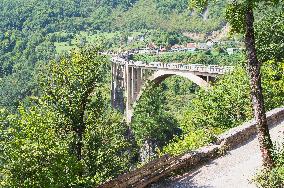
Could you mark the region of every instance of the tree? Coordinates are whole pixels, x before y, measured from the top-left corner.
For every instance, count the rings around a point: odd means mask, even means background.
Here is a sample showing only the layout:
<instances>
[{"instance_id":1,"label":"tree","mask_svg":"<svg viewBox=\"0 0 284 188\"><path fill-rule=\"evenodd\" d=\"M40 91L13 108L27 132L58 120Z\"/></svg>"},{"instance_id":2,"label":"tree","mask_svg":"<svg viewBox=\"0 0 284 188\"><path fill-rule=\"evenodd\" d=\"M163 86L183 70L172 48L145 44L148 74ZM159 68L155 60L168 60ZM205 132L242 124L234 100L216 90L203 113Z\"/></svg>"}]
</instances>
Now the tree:
<instances>
[{"instance_id":1,"label":"tree","mask_svg":"<svg viewBox=\"0 0 284 188\"><path fill-rule=\"evenodd\" d=\"M263 160L263 165L268 168L272 168L274 164L271 152L272 144L267 123L264 103L261 84L260 66L261 66L257 56L257 52L255 43L254 22L254 9L260 2L269 3L277 3L280 1L274 0L267 1L257 0L244 0L240 1L234 1L228 4L226 14L227 19L231 25L233 32L242 33L244 34L244 36L247 54L247 60L248 72L250 80L251 95L253 106L254 111L254 115L257 125L257 133ZM207 0L190 0L190 6L197 8L204 8L208 5L209 1Z\"/></svg>"},{"instance_id":2,"label":"tree","mask_svg":"<svg viewBox=\"0 0 284 188\"><path fill-rule=\"evenodd\" d=\"M98 49L82 49L79 51L73 51L70 58L62 58L59 62L51 61L41 82L42 87L47 95L46 96L47 100L58 110L62 113L69 119L72 126L72 129L76 134L74 145L74 149L79 162L82 158L82 141L86 126L86 111L91 101L91 97L96 91L99 86L103 83L107 69L107 61L106 57L103 57L98 54Z\"/></svg>"},{"instance_id":3,"label":"tree","mask_svg":"<svg viewBox=\"0 0 284 188\"><path fill-rule=\"evenodd\" d=\"M142 162L148 161L155 153L155 149L160 149L168 143L174 136L180 134L180 129L177 128L177 122L175 118L166 112L166 97L162 87L157 87L154 83L149 83L149 87L144 91L142 96L134 110L133 122L131 123L131 127L134 134L135 139L140 147L141 156Z\"/></svg>"},{"instance_id":4,"label":"tree","mask_svg":"<svg viewBox=\"0 0 284 188\"><path fill-rule=\"evenodd\" d=\"M99 54L97 48L75 50L68 57L63 57L58 61L53 61L41 71L40 79L42 88L41 93L41 97L33 97L33 104L28 107L24 107L20 106L19 111L16 115L10 115L4 110L0 110L0 186L7 187L88 187L95 186L103 182L127 171L130 165L129 161L130 155L129 144L126 140L126 126L123 122L120 114L112 110L108 99L105 92L110 93L105 88L106 82L108 75L106 74L109 69L106 57Z\"/></svg>"},{"instance_id":5,"label":"tree","mask_svg":"<svg viewBox=\"0 0 284 188\"><path fill-rule=\"evenodd\" d=\"M262 155L264 166L271 168L274 164L271 152L272 142L270 136L266 118L265 109L262 91L261 80L260 67L260 63L257 57L257 53L255 45L254 27L253 25L254 21L253 8L253 2L251 1L246 5L245 14L245 43L247 51L248 61L248 71L250 78L251 95L253 103L254 113L255 119L257 123L257 130L258 138Z\"/></svg>"},{"instance_id":6,"label":"tree","mask_svg":"<svg viewBox=\"0 0 284 188\"><path fill-rule=\"evenodd\" d=\"M64 129L60 129L60 121L63 120L61 115L51 110L46 106L43 105L39 108L35 106L29 109L20 108L19 115L6 115L5 119L1 119L1 116L5 115L5 111L0 111L0 124L1 128L0 135L1 156L0 161L0 187L40 187L44 186L51 187L65 187L75 182L77 178L76 176L80 168L81 164L76 161L76 156L69 154L68 149L69 140L65 138L72 137L72 134L61 134Z\"/></svg>"},{"instance_id":7,"label":"tree","mask_svg":"<svg viewBox=\"0 0 284 188\"><path fill-rule=\"evenodd\" d=\"M258 53L259 60L263 62L266 61L271 60L282 61L284 58L284 45L283 41L284 31L284 22L283 24L284 16L284 5L281 5L273 8L266 6L265 6L264 10L268 10L263 13L263 11L259 11L263 14L260 20L257 20L256 28L256 45Z\"/></svg>"}]
</instances>

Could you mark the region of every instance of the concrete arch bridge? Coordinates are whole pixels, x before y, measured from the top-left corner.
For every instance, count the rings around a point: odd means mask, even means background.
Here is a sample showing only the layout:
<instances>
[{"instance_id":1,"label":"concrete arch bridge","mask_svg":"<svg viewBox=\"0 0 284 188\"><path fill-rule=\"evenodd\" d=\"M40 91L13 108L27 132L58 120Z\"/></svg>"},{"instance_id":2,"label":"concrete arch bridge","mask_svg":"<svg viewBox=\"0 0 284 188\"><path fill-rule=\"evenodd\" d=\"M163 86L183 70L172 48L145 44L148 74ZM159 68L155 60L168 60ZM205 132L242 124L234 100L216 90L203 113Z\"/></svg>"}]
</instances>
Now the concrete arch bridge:
<instances>
[{"instance_id":1,"label":"concrete arch bridge","mask_svg":"<svg viewBox=\"0 0 284 188\"><path fill-rule=\"evenodd\" d=\"M148 64L141 61L129 61L120 57L112 57L111 61L112 63L112 106L122 112L126 114L127 122L130 122L132 117L133 111L133 107L141 95L145 86L147 81L151 81L158 85L164 80L169 77L175 75L183 77L190 80L199 86L203 88L207 88L210 86L209 82L213 82L217 76L229 73L233 70L234 67L230 66L207 65L197 64L165 63L159 62L152 62Z\"/></svg>"}]
</instances>

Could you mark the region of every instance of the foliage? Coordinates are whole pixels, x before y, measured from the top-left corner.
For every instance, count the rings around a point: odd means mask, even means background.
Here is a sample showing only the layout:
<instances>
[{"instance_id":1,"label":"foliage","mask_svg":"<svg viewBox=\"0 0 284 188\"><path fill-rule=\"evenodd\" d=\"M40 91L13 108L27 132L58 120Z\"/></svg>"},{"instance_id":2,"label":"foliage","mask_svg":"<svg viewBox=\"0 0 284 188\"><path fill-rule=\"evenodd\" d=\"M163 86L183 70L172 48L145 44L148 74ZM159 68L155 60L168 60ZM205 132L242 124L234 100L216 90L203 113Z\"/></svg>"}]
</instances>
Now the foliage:
<instances>
[{"instance_id":1,"label":"foliage","mask_svg":"<svg viewBox=\"0 0 284 188\"><path fill-rule=\"evenodd\" d=\"M73 183L77 181L76 172L80 169L80 164L76 162L76 157L68 153L68 138L73 136L69 134L59 134L65 129L60 130L60 125L58 121L59 114L42 109L33 108L28 112L23 109L20 109L20 118L15 119L8 128L4 129L1 128L1 147L5 154L1 158L1 175L3 179L1 182L1 186L6 187L40 187L44 185L51 187L69 186Z\"/></svg>"},{"instance_id":2,"label":"foliage","mask_svg":"<svg viewBox=\"0 0 284 188\"><path fill-rule=\"evenodd\" d=\"M99 1L45 0L2 0L0 6L0 106L18 114L11 114L5 110L0 110L0 178L2 187L84 187L93 186L118 175L128 170L132 153L130 145L125 138L127 126L121 121L122 115L110 110L107 84L109 68L107 58L98 54L99 49L87 50L79 48L90 42L105 44L105 49L141 47L152 42L157 45L168 46L176 43L183 44L191 40L180 33L189 32L200 32L208 34L224 26L225 1L195 1L192 6L204 6L197 12L186 9L187 1L157 0L103 0ZM149 140L163 152L178 154L200 147L214 140L216 135L251 118L252 114L249 101L248 80L244 70L238 67L233 74L220 79L210 92L201 90L193 100L191 92L196 92L196 86L177 78L169 79L164 82L163 88L150 88L142 97L135 109L132 127L135 138L140 147ZM254 6L259 12L257 18L265 17L256 23L256 39L259 56L263 62L275 58L262 66L263 86L267 110L283 105L284 88L283 69L283 48L282 44L283 26L281 8L265 9L269 12L259 11L263 6ZM233 65L244 59L243 54L225 55L222 49L214 49L215 52L179 53L164 54L159 56L135 55L134 60L208 64ZM236 1L238 6L231 4L227 12L227 17L235 31L242 32L244 19L242 13L247 1ZM276 168L270 178L273 182L283 175L282 166ZM26 96L40 96L38 84L42 86L42 95L25 108L23 102L32 101ZM65 50L70 51L63 57L54 54ZM39 84L35 81L39 74L45 75ZM129 43L129 36L136 38L137 42ZM147 37L144 41L137 41L141 36ZM49 60L56 58L50 64L46 65ZM176 101L169 102L170 97ZM34 67L40 67L37 72ZM21 106L17 112L17 106Z\"/></svg>"},{"instance_id":3,"label":"foliage","mask_svg":"<svg viewBox=\"0 0 284 188\"><path fill-rule=\"evenodd\" d=\"M159 47L160 46L169 47L167 46L172 46L176 44L183 44L188 42L192 42L192 39L188 38L183 35L176 32L166 32L160 31L162 32L155 31L157 32L153 32L147 35L149 35L149 36L148 42L152 42Z\"/></svg>"},{"instance_id":4,"label":"foliage","mask_svg":"<svg viewBox=\"0 0 284 188\"><path fill-rule=\"evenodd\" d=\"M136 140L139 146L143 145L145 141L149 141L160 148L165 145L168 141L172 139L174 135L178 134L180 132L177 127L177 123L174 117L167 113L165 108L166 98L163 91L162 87L157 87L153 84L149 83L149 86L146 91L144 91L142 96L139 100L137 104L134 109L134 113L133 122L131 123L131 127L133 131Z\"/></svg>"},{"instance_id":5,"label":"foliage","mask_svg":"<svg viewBox=\"0 0 284 188\"><path fill-rule=\"evenodd\" d=\"M170 0L164 1L157 0L153 1L147 0L139 0L129 11L125 12L119 11L113 14L118 16L113 18L114 28L121 30L123 28L132 31L144 29L161 29L168 31L179 31L201 32L205 33L214 31L222 27L224 19L216 15L220 15L222 5L215 7L212 3L212 9L209 10L209 19L207 20L203 19L203 17L199 15L195 15L191 14L191 11L187 9L187 3L185 0L179 1L174 1Z\"/></svg>"},{"instance_id":6,"label":"foliage","mask_svg":"<svg viewBox=\"0 0 284 188\"><path fill-rule=\"evenodd\" d=\"M98 49L81 49L83 50L73 52L70 57L62 57L58 62L54 61L49 64L47 68L42 71L42 78L43 96L35 101L30 108L20 107L18 115L11 115L7 117L1 109L0 121L1 119L0 142L1 150L0 174L2 186L7 187L86 187L90 187L96 185L127 171L130 165L129 160L131 156L129 145L125 138L126 130L126 126L121 120L121 115L111 110L107 99L104 95L104 81L108 67L105 57L98 54Z\"/></svg>"},{"instance_id":7,"label":"foliage","mask_svg":"<svg viewBox=\"0 0 284 188\"><path fill-rule=\"evenodd\" d=\"M104 182L128 171L132 164L132 158L133 154L132 147L128 140L126 140L127 126L122 120L122 115L110 109L106 111L102 112L103 114L98 118L95 116L90 115L87 126L84 139L83 157L84 171L85 169L83 178L87 185L93 186Z\"/></svg>"},{"instance_id":8,"label":"foliage","mask_svg":"<svg viewBox=\"0 0 284 188\"><path fill-rule=\"evenodd\" d=\"M203 10L208 7L210 3L214 3L223 2L223 6L225 9L225 15L226 19L230 24L231 28L231 32L236 33L242 33L242 35L245 31L245 12L250 6L254 9L261 8L259 9L266 7L267 9L266 5L280 5L281 7L282 0L253 0L255 1L247 0L242 0L238 1L226 2L218 0L189 0L189 7L192 9Z\"/></svg>"},{"instance_id":9,"label":"foliage","mask_svg":"<svg viewBox=\"0 0 284 188\"><path fill-rule=\"evenodd\" d=\"M284 33L284 25L283 20L284 18L283 5L279 5L279 7L278 8L273 10L269 7L265 7L266 11L261 12L262 16L262 20L257 20L256 25L256 44L258 52L259 58L262 62L274 59L272 60L280 61L284 59L283 53L284 55L284 43L283 39Z\"/></svg>"},{"instance_id":10,"label":"foliage","mask_svg":"<svg viewBox=\"0 0 284 188\"><path fill-rule=\"evenodd\" d=\"M183 137L176 140L165 148L165 152L169 152L174 155L183 153L189 150L196 149L214 140L214 137L225 130L238 125L251 117L250 102L248 86L248 82L245 71L240 68L236 68L236 70L230 75L223 76L210 90L200 90L192 100L189 107L183 114L183 118L181 121L181 127L183 131Z\"/></svg>"},{"instance_id":11,"label":"foliage","mask_svg":"<svg viewBox=\"0 0 284 188\"><path fill-rule=\"evenodd\" d=\"M138 54L134 55L133 60L138 61L142 61L147 63L152 62L174 63L197 64L210 65L235 65L237 61L244 59L244 57L243 53L238 53L231 55L224 54L221 53L215 56L209 53L209 54L205 52L173 52L169 53L163 53L158 55Z\"/></svg>"},{"instance_id":12,"label":"foliage","mask_svg":"<svg viewBox=\"0 0 284 188\"><path fill-rule=\"evenodd\" d=\"M211 142L212 140L212 135L210 135L210 133L205 130L201 129L195 129L195 130L185 133L180 137L176 137L166 146L165 146L161 152L161 154L167 154L176 155L183 154L186 152L194 150L203 146Z\"/></svg>"},{"instance_id":13,"label":"foliage","mask_svg":"<svg viewBox=\"0 0 284 188\"><path fill-rule=\"evenodd\" d=\"M266 76L271 79L264 79L264 94L266 98L266 108L271 109L277 106L284 106L283 99L284 94L283 89L284 81L283 77L284 69L284 62L269 61L266 65L263 72L266 78ZM267 188L274 188L283 187L284 179L284 156L283 143L281 147L274 146L274 157L276 164L273 169L264 169L256 176L255 181L260 187Z\"/></svg>"},{"instance_id":14,"label":"foliage","mask_svg":"<svg viewBox=\"0 0 284 188\"><path fill-rule=\"evenodd\" d=\"M262 78L263 93L265 100L265 106L266 110L271 110L276 107L279 107L284 105L283 99L284 95L284 87L283 89L284 83L284 61L280 62L275 61L271 60L264 63L262 67Z\"/></svg>"},{"instance_id":15,"label":"foliage","mask_svg":"<svg viewBox=\"0 0 284 188\"><path fill-rule=\"evenodd\" d=\"M255 120L257 124L257 133L264 167L273 168L274 163L270 149L273 146L269 132L267 122L262 120L266 120L265 113L264 102L261 83L261 78L260 71L261 65L258 58L257 53L255 41L254 12L255 7L261 3L265 3L270 5L275 4L282 2L282 0L265 0L267 1L259 0L244 0L242 1L235 1L229 2L226 8L226 15L227 19L230 24L232 33L233 32L245 35L244 36L244 40L246 48L247 55L248 73L250 80L251 95L254 113L255 115ZM208 2L208 0L201 1L199 0L191 0L193 3L197 1L202 2ZM200 5L200 6L204 6L204 3Z\"/></svg>"},{"instance_id":16,"label":"foliage","mask_svg":"<svg viewBox=\"0 0 284 188\"><path fill-rule=\"evenodd\" d=\"M187 1L187 0L176 1L168 0L164 1L166 0L155 0L157 5L156 5L158 10L164 14L169 14L175 11L176 12L183 12L185 7L186 7L188 2Z\"/></svg>"},{"instance_id":17,"label":"foliage","mask_svg":"<svg viewBox=\"0 0 284 188\"><path fill-rule=\"evenodd\" d=\"M50 103L52 105L70 121L72 131L76 133L74 152L77 154L79 161L81 157L82 136L86 128L86 120L88 116L87 112L89 107L95 108L99 108L101 107L99 103L92 104L92 95L96 95L100 94L98 89L104 81L107 69L107 61L106 57L103 57L98 54L98 49L81 49L79 52L73 51L70 58L63 58L58 62L52 61L44 71L46 71L41 82L42 88L46 94L46 98ZM100 110L98 109L94 115L99 116Z\"/></svg>"},{"instance_id":18,"label":"foliage","mask_svg":"<svg viewBox=\"0 0 284 188\"><path fill-rule=\"evenodd\" d=\"M279 188L284 186L284 149L279 148L275 148L274 155L275 156L273 156L276 162L276 167L275 167L271 170L264 169L259 173L257 175L254 179L258 186L264 188Z\"/></svg>"},{"instance_id":19,"label":"foliage","mask_svg":"<svg viewBox=\"0 0 284 188\"><path fill-rule=\"evenodd\" d=\"M0 79L0 106L5 108L10 111L15 112L20 103L25 103L29 99L25 96L30 96L37 95L39 91L38 90L34 73L30 67L24 67L20 66L21 70L18 70L12 74L3 78L4 79Z\"/></svg>"},{"instance_id":20,"label":"foliage","mask_svg":"<svg viewBox=\"0 0 284 188\"><path fill-rule=\"evenodd\" d=\"M163 148L164 149L163 153L168 153L176 155L194 149L213 141L216 136L228 129L239 125L244 122L252 118L251 102L249 92L249 84L246 72L243 68L237 66L232 74L219 78L219 79L210 90L200 90L192 100L189 107L183 114L183 118L180 125L183 132L182 137L174 139L170 144ZM263 89L264 96L266 103L266 110L270 110L284 105L283 100L284 95L283 88L284 83L283 72L283 62L267 61L262 67Z\"/></svg>"},{"instance_id":21,"label":"foliage","mask_svg":"<svg viewBox=\"0 0 284 188\"><path fill-rule=\"evenodd\" d=\"M84 141L84 160L79 162L74 154L70 150L70 146L75 136L63 115L51 109L45 104L25 110L20 108L20 114L17 118L10 115L10 126L4 130L1 126L1 151L6 155L1 155L0 175L1 179L1 187L43 187L66 187L95 185L115 176L123 172L128 169L128 157L123 155L123 150L128 146L123 137L125 130L120 122L120 116L114 114L110 112L98 119L90 118ZM84 173L83 178L78 175L83 169Z\"/></svg>"},{"instance_id":22,"label":"foliage","mask_svg":"<svg viewBox=\"0 0 284 188\"><path fill-rule=\"evenodd\" d=\"M163 88L166 98L167 101L165 105L167 112L177 119L178 126L180 127L180 122L183 118L183 114L188 108L191 104L192 100L195 96L195 94L200 88L196 84L189 80L185 78L177 76L173 76L169 78L168 78L161 83L165 86Z\"/></svg>"},{"instance_id":23,"label":"foliage","mask_svg":"<svg viewBox=\"0 0 284 188\"><path fill-rule=\"evenodd\" d=\"M4 0L0 2L0 97L0 105L14 112L15 112L20 101L25 100L27 96L38 95L36 91L38 87L33 76L37 74L33 69L43 63L55 58L57 53L64 51L68 51L76 47L76 44L91 43L101 43L102 40L107 40L105 48L119 48L124 42L130 31L137 31L143 35L149 36L145 42L139 41L132 43L127 43L126 49L130 47L142 47L151 41L162 45L171 44L174 42L182 43L188 40L181 33L189 33L193 32L209 34L225 26L224 19L225 2L221 1L215 1L208 4L207 11L199 13L187 9L187 1L174 1L170 0L164 1L157 0L153 1L145 0L94 1L90 0L81 1L63 0L30 0L26 1L16 0ZM275 28L279 34L275 34L279 38L273 37L274 45L270 46L266 43L265 48L260 48L259 53L266 51L277 53L273 56L279 57L279 54L283 54L281 45L277 45L281 38L282 34L281 14L276 17L278 21ZM274 16L263 20L258 28L266 28L266 32L260 32L259 41L268 41L263 40L269 33L275 33L275 29L270 32L271 27L266 27L266 21L273 20ZM111 39L105 39L100 33L109 32L116 32L118 31L123 34L117 34ZM258 17L261 18L265 13L260 12ZM276 11L273 9L268 10L272 13ZM267 9L260 6L258 9ZM152 28L154 32L149 31Z\"/></svg>"},{"instance_id":24,"label":"foliage","mask_svg":"<svg viewBox=\"0 0 284 188\"><path fill-rule=\"evenodd\" d=\"M55 58L57 53L64 51L68 51L76 47L75 44L81 45L86 43L97 42L103 38L94 40L96 33L120 31L123 35L127 37L127 32L132 31L137 31L146 34L149 29L168 31L165 33L167 41L164 41L164 34L156 40L159 43L172 43L181 39L181 31L201 31L208 32L220 27L220 23L223 19L213 12L220 12L219 6L211 10L212 19L205 21L199 16L189 17L189 12L186 7L186 1L161 1L157 0L153 1L145 0L113 0L109 1L105 0L96 1L90 0L79 1L67 0L30 0L26 1L18 0L2 0L0 3L0 92L0 103L1 107L9 108L9 110L15 112L21 101L26 100L26 97L33 95L39 95L36 91L38 88L34 77L37 73L34 68ZM125 38L118 35L108 42L106 48L114 47L119 48ZM141 42L135 46L145 46L145 42ZM168 35L167 32L174 33L174 35Z\"/></svg>"},{"instance_id":25,"label":"foliage","mask_svg":"<svg viewBox=\"0 0 284 188\"><path fill-rule=\"evenodd\" d=\"M201 127L205 128L215 127L224 129L236 126L245 120L251 117L250 110L246 107L250 107L250 99L249 94L248 81L246 77L246 73L242 68L237 68L232 75L227 75L214 85L211 90L202 90L197 94L197 98L192 101L193 114L192 110L188 110L184 117L184 126L188 125L192 125L195 127Z\"/></svg>"}]
</instances>

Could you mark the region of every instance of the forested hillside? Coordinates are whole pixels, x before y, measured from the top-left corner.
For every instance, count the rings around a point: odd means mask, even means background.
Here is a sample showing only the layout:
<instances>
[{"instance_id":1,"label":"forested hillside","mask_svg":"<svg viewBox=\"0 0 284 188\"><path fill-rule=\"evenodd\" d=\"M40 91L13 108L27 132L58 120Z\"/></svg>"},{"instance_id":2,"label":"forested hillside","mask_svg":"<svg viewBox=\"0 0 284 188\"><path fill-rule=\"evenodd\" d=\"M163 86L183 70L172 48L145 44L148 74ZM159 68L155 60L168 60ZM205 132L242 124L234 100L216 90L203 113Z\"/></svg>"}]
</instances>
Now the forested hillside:
<instances>
[{"instance_id":1,"label":"forested hillside","mask_svg":"<svg viewBox=\"0 0 284 188\"><path fill-rule=\"evenodd\" d=\"M82 31L87 32L86 36L101 32L128 32L133 31L144 32L150 29L154 29L163 30L169 32L210 32L221 28L224 24L221 16L222 12L222 5L214 5L203 15L192 12L187 9L187 0L180 1L140 0L103 1L83 0L30 0L26 1L16 0L4 0L0 2L0 79L0 102L1 106L5 106L12 110L27 96L37 94L37 88L34 82L34 71L36 67L55 57L57 51L55 43L66 42L73 40Z\"/></svg>"}]
</instances>

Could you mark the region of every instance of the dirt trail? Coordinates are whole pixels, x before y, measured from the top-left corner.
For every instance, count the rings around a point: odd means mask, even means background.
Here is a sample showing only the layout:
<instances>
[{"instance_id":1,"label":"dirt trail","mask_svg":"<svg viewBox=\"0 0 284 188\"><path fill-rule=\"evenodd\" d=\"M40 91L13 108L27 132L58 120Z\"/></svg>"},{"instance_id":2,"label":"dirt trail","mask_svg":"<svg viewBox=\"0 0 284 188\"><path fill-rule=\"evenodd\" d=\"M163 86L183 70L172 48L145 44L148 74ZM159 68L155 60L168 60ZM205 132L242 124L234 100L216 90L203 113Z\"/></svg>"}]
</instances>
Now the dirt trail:
<instances>
[{"instance_id":1,"label":"dirt trail","mask_svg":"<svg viewBox=\"0 0 284 188\"><path fill-rule=\"evenodd\" d=\"M231 151L226 155L220 158L214 160L198 168L179 177L175 177L171 179L154 186L153 187L162 188L160 187L167 188L257 188L251 181L254 176L261 168L261 156L258 143L257 138L253 138L245 144ZM274 142L279 144L284 143L284 121L279 124L274 126L270 129L270 133Z\"/></svg>"}]
</instances>

